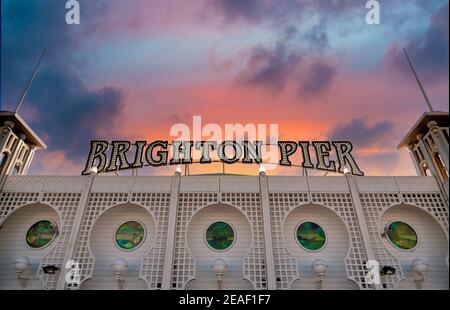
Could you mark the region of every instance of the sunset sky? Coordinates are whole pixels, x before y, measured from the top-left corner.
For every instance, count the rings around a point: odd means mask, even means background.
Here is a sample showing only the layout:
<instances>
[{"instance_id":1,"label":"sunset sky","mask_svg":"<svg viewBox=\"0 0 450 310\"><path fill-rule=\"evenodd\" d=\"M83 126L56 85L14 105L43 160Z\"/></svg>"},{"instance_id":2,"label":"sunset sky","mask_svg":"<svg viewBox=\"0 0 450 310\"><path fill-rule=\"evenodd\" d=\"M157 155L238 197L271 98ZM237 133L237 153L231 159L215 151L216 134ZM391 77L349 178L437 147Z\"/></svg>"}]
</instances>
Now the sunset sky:
<instances>
[{"instance_id":1,"label":"sunset sky","mask_svg":"<svg viewBox=\"0 0 450 310\"><path fill-rule=\"evenodd\" d=\"M49 149L37 153L29 174L60 174L79 175L85 166L91 139L120 140L149 140L168 139L171 126L177 123L192 124L192 115L201 115L203 123L279 124L279 140L348 140L354 143L357 162L366 175L415 175L407 150L397 150L397 144L426 109L426 105L410 71L401 49L406 48L424 84L435 110L448 111L449 93L449 6L446 0L381 0L381 25L368 25L365 21L365 0L81 0L81 25L67 25L65 21L65 0L2 0L1 5L2 50L1 63L1 110L13 110L43 50L48 47L48 54L20 112L22 116L47 144ZM175 167L144 168L139 174L171 174ZM255 166L243 169L240 165L227 167L227 172L256 174L259 168ZM191 167L193 173L220 172L221 166L212 165L207 167ZM278 168L269 173L293 175L301 173L295 168Z\"/></svg>"}]
</instances>

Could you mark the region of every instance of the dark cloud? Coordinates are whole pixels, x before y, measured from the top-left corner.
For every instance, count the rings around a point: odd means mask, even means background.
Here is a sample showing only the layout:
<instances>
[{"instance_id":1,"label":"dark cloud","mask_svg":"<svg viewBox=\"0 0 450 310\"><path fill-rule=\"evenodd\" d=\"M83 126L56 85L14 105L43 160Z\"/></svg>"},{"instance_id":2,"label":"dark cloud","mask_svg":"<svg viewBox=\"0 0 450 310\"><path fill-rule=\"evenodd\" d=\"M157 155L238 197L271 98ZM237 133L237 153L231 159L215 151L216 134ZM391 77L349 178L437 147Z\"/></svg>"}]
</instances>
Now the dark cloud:
<instances>
[{"instance_id":1,"label":"dark cloud","mask_svg":"<svg viewBox=\"0 0 450 310\"><path fill-rule=\"evenodd\" d=\"M348 20L356 17L362 21L367 12L365 5L367 0L262 0L206 0L206 12L210 14L214 13L223 16L226 23L238 21L245 21L251 23L262 23L276 25L282 25L294 21L300 22L303 18L307 18L315 14L319 15L324 19L331 20L335 20L342 17ZM413 14L427 12L434 9L437 4L445 2L447 0L412 0L408 1L408 5L416 8L416 13L414 10L404 11L405 0L397 0L381 1L379 0L383 24L388 22L397 27L411 11Z\"/></svg>"},{"instance_id":2,"label":"dark cloud","mask_svg":"<svg viewBox=\"0 0 450 310\"><path fill-rule=\"evenodd\" d=\"M438 10L430 19L430 24L428 29L422 37L414 38L406 45L406 49L420 76L431 82L435 82L444 77L448 78L449 56L449 5L448 2ZM388 66L397 70L403 74L411 75L409 67L401 48L393 47L388 51L385 61Z\"/></svg>"},{"instance_id":3,"label":"dark cloud","mask_svg":"<svg viewBox=\"0 0 450 310\"><path fill-rule=\"evenodd\" d=\"M393 123L387 121L383 121L376 124L372 126L368 126L361 118L355 118L350 123L339 125L330 131L329 136L330 140L342 140L351 141L355 145L361 147L367 146L381 141L385 137L393 131L394 127Z\"/></svg>"},{"instance_id":4,"label":"dark cloud","mask_svg":"<svg viewBox=\"0 0 450 310\"><path fill-rule=\"evenodd\" d=\"M302 40L303 46L298 45L298 28L288 25L280 33L277 41L273 47L268 47L260 45L252 48L245 57L245 64L235 80L239 85L248 86L256 86L264 88L274 94L277 94L283 91L289 81L293 81L294 84L298 85L298 94L301 99L309 99L314 96L319 95L326 91L337 71L336 67L318 56L328 48L329 44L327 35L324 31L324 27L320 23L312 26ZM310 52L314 50L314 55Z\"/></svg>"},{"instance_id":5,"label":"dark cloud","mask_svg":"<svg viewBox=\"0 0 450 310\"><path fill-rule=\"evenodd\" d=\"M325 62L319 62L314 62L308 65L307 69L302 73L303 78L301 79L298 91L300 97L308 99L309 98L322 93L326 91L330 85L333 79L336 74L336 68L332 65Z\"/></svg>"},{"instance_id":6,"label":"dark cloud","mask_svg":"<svg viewBox=\"0 0 450 310\"><path fill-rule=\"evenodd\" d=\"M328 89L337 71L337 67L320 59L330 47L327 31L328 23L327 18L335 15L339 12L353 7L357 2L352 0L330 1L318 0L314 1L292 0L283 1L261 0L236 1L232 0L215 0L210 1L218 12L224 16L227 21L243 20L253 23L263 23L270 24L276 36L275 44L271 45L258 45L249 50L244 59L244 64L239 73L236 80L239 85L261 87L273 94L277 94L283 91L290 81L296 87L300 102L305 102L315 96L319 96ZM299 28L299 22L304 18L310 18L312 13L318 15L312 24L310 20Z\"/></svg>"},{"instance_id":7,"label":"dark cloud","mask_svg":"<svg viewBox=\"0 0 450 310\"><path fill-rule=\"evenodd\" d=\"M328 14L334 16L343 13L347 13L352 10L365 11L364 3L359 0L313 0L285 0L281 1L273 0L208 0L209 6L214 8L214 11L222 15L227 22L241 20L248 22L258 23L262 22L267 23L279 23L283 24L287 21L303 18L304 12L319 11L323 14Z\"/></svg>"},{"instance_id":8,"label":"dark cloud","mask_svg":"<svg viewBox=\"0 0 450 310\"><path fill-rule=\"evenodd\" d=\"M283 90L292 73L298 70L299 65L312 56L322 55L326 51L330 52L330 46L327 33L329 27L338 27L340 32L344 35L350 33L364 26L364 17L367 12L365 1L357 0L287 0L283 1L269 0L208 0L209 6L206 12L221 15L227 24L244 21L248 23L268 26L278 37L275 46L256 46L250 51L245 65L238 77L238 81L245 85L258 85L266 88L275 93ZM448 76L448 1L431 17L429 29L422 38L415 38L406 46L421 75L426 79L437 80ZM409 5L414 8L405 13L403 0L391 0L387 2L381 2L382 24L388 24L397 31L411 25L410 19L418 18L418 14L422 14L432 11L442 0L425 1L419 0L410 1ZM307 94L310 89L312 95L321 93L333 79L336 69L331 66L317 64L317 72L309 72L310 79L297 81L299 93ZM401 49L392 48L386 57L388 65L410 75L409 69ZM290 40L285 39L285 30L288 26L294 29ZM317 20L316 25L310 26L310 20ZM302 25L299 32L292 25Z\"/></svg>"},{"instance_id":9,"label":"dark cloud","mask_svg":"<svg viewBox=\"0 0 450 310\"><path fill-rule=\"evenodd\" d=\"M40 0L42 1L23 0L19 1L2 1L2 8L2 73L1 84L3 109L12 109L31 74L41 52L48 47L49 53L23 105L22 114L27 111L36 111L36 115L28 123L42 136L46 137L45 141L51 151L63 151L69 159L77 160L85 156L88 141L101 131L103 135L112 127L122 108L124 95L120 89L109 87L94 89L85 84L83 77L79 76L77 68L84 60L82 55L74 56L73 52L94 29L100 20L99 16L106 10L106 1L81 1L81 7L89 5L89 10L82 10L81 25L70 26L65 23L65 1Z\"/></svg>"},{"instance_id":10,"label":"dark cloud","mask_svg":"<svg viewBox=\"0 0 450 310\"><path fill-rule=\"evenodd\" d=\"M222 13L227 20L245 19L246 20L255 21L259 20L268 2L264 0L215 0L210 2L214 8L214 9Z\"/></svg>"},{"instance_id":11,"label":"dark cloud","mask_svg":"<svg viewBox=\"0 0 450 310\"><path fill-rule=\"evenodd\" d=\"M284 44L278 43L276 47L272 49L261 46L256 47L251 50L247 59L245 67L240 73L238 77L238 82L244 85L253 85L265 87L276 94L284 89L287 79L302 59L301 55L289 52Z\"/></svg>"}]
</instances>

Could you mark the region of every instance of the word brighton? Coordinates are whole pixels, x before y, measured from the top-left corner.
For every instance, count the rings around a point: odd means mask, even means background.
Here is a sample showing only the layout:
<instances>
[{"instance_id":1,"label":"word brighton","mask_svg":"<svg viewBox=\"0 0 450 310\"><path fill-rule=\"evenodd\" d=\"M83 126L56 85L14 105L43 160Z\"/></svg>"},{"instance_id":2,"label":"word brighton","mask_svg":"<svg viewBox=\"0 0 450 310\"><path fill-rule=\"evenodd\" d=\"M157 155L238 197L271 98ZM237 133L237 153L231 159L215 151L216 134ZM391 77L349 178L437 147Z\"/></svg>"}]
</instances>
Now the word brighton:
<instances>
[{"instance_id":1,"label":"word brighton","mask_svg":"<svg viewBox=\"0 0 450 310\"><path fill-rule=\"evenodd\" d=\"M140 168L146 166L154 166L189 164L197 163L208 164L213 162L211 154L213 151L223 163L230 164L240 162L244 164L262 163L262 142L258 141L253 142L247 141L225 141L221 143L213 141L174 141L169 145L169 141L156 141L149 143L145 141L137 141L133 144L127 141L113 141L111 144L103 140L96 140L91 142L91 148L83 175L89 175L95 167L98 173ZM349 141L315 141L311 142L307 141L296 142L292 141L279 141L278 146L280 155L278 164L282 166L292 166L291 158L300 148L301 156L301 167L326 171L344 173L350 172L354 175L364 176L364 174L359 168L351 152L354 148ZM193 162L193 150L201 155L199 162ZM333 147L336 155L336 161L330 158ZM315 152L315 163L312 162L311 150ZM129 162L130 154L134 158L133 163ZM108 160L108 150L111 145L110 155ZM169 160L169 153L172 158Z\"/></svg>"}]
</instances>

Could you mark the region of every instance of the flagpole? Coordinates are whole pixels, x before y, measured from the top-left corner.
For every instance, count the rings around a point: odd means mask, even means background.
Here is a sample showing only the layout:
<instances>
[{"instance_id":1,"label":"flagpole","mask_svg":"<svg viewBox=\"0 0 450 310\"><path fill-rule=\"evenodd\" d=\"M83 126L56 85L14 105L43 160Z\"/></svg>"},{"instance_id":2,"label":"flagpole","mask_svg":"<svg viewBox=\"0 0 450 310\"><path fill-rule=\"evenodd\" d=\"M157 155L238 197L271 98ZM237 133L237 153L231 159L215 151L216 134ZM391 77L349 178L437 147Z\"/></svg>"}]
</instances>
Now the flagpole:
<instances>
[{"instance_id":1,"label":"flagpole","mask_svg":"<svg viewBox=\"0 0 450 310\"><path fill-rule=\"evenodd\" d=\"M31 86L36 76L40 66L43 60L47 54L47 49L45 49L40 59L38 64L35 69L31 78L28 83L26 88L23 93L14 111L14 113L18 113L18 111L20 108Z\"/></svg>"},{"instance_id":2,"label":"flagpole","mask_svg":"<svg viewBox=\"0 0 450 310\"><path fill-rule=\"evenodd\" d=\"M403 48L403 51L405 55L411 69L412 73L413 73L421 91L424 97L430 111L430 112L434 112L434 110L428 97L424 88L423 87L421 82L419 78L409 57L405 48Z\"/></svg>"}]
</instances>

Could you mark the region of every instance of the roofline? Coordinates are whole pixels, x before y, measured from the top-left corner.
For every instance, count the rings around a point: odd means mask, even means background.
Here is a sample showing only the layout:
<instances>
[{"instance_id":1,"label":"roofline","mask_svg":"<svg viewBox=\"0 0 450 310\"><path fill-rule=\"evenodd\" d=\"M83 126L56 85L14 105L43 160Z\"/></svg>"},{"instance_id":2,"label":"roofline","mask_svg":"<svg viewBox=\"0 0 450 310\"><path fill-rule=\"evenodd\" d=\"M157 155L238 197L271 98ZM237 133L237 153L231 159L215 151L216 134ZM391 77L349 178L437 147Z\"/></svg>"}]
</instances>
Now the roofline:
<instances>
[{"instance_id":1,"label":"roofline","mask_svg":"<svg viewBox=\"0 0 450 310\"><path fill-rule=\"evenodd\" d=\"M420 125L427 117L438 116L449 116L449 112L437 111L433 111L435 112L427 112L423 113L420 117L403 138L399 144L398 143L397 149L407 146L410 144L411 136L415 133L417 129Z\"/></svg>"},{"instance_id":2,"label":"roofline","mask_svg":"<svg viewBox=\"0 0 450 310\"><path fill-rule=\"evenodd\" d=\"M27 135L31 135L31 137L28 136L27 139L33 140L32 143L38 148L47 149L47 146L43 141L34 131L23 119L17 112L4 111L0 111L0 116L10 117L14 119L14 118L20 123L16 126L18 127L20 126L24 128L20 128L25 131L24 133Z\"/></svg>"}]
</instances>

